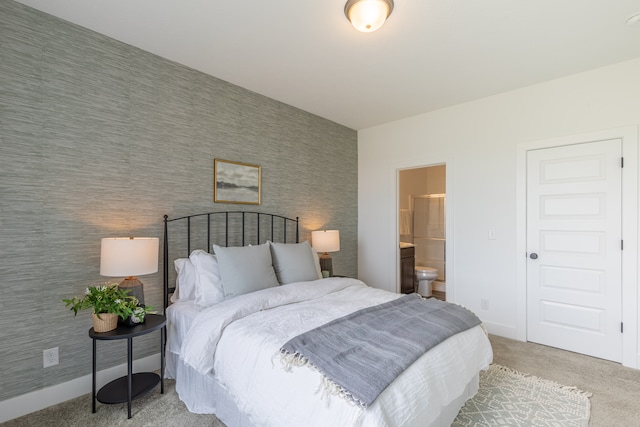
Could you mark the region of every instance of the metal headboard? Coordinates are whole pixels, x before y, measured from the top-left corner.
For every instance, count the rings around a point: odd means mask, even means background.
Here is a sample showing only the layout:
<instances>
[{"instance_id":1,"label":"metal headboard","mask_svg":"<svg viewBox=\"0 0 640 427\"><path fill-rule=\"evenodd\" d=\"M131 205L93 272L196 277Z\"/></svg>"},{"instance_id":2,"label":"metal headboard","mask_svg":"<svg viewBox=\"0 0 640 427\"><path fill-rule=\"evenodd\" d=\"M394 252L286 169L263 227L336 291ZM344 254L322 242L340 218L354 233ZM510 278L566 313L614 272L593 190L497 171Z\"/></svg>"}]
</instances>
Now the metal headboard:
<instances>
[{"instance_id":1,"label":"metal headboard","mask_svg":"<svg viewBox=\"0 0 640 427\"><path fill-rule=\"evenodd\" d=\"M203 235L194 233L203 233L206 228L206 246L203 248L201 243L197 248L206 249L210 254L213 242L220 246L260 244L268 240L283 243L299 243L299 218L292 219L279 215L258 212L236 211L224 211L220 212L209 212L169 219L168 215L164 215L164 255L163 259L164 305L165 309L169 304L169 294L175 291L175 286L169 286L169 224L177 229L177 234L183 236L178 240L180 249L186 250L183 256L188 257L192 250L193 240L198 240L203 243ZM195 239L196 235L200 239Z\"/></svg>"}]
</instances>

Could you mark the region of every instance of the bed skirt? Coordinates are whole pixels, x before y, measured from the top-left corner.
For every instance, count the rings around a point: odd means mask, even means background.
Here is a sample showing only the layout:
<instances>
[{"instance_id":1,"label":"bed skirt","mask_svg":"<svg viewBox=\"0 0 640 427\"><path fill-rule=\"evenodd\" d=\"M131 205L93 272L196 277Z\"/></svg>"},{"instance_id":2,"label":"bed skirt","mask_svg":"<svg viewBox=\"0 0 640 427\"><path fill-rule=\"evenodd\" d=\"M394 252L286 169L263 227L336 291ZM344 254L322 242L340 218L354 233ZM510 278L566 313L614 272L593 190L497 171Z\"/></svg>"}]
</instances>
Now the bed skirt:
<instances>
[{"instance_id":1,"label":"bed skirt","mask_svg":"<svg viewBox=\"0 0 640 427\"><path fill-rule=\"evenodd\" d=\"M177 354L167 351L166 356L165 378L176 380L175 387L180 399L191 413L206 414L214 414L229 427L256 427L249 420L245 414L239 411L230 394L211 376L204 376L182 362Z\"/></svg>"},{"instance_id":2,"label":"bed skirt","mask_svg":"<svg viewBox=\"0 0 640 427\"><path fill-rule=\"evenodd\" d=\"M227 427L256 427L245 414L238 409L233 399L224 387L219 384L212 376L204 376L182 362L177 354L167 351L166 358L165 378L176 380L176 391L180 399L191 413L206 414L215 414ZM443 409L437 420L428 427L450 427L465 402L477 393L479 386L479 374L476 374L467 384L462 394Z\"/></svg>"}]
</instances>

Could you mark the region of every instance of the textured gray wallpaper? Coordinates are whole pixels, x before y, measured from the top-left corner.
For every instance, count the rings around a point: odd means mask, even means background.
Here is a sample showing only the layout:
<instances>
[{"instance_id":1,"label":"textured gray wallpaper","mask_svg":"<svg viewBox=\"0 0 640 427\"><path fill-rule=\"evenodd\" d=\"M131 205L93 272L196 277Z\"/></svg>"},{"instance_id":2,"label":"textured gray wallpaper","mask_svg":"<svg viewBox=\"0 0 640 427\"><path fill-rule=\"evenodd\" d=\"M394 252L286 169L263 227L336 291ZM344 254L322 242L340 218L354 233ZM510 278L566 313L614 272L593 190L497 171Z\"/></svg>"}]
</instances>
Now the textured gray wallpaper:
<instances>
[{"instance_id":1,"label":"textured gray wallpaper","mask_svg":"<svg viewBox=\"0 0 640 427\"><path fill-rule=\"evenodd\" d=\"M90 313L84 312L75 319L60 300L81 293L86 286L109 280L99 275L100 238L127 235L162 237L162 217L229 209L256 210L301 218L302 239L308 239L313 229L334 228L341 230L341 252L334 254L334 272L353 276L357 275L357 135L355 131L23 6L10 0L0 0L0 328L1 400L83 376L91 372ZM213 204L213 158L262 165L262 206ZM99 369L127 362L125 342L99 342ZM161 272L143 277L147 304L162 306ZM134 340L134 358L159 352L159 337L156 333ZM57 346L60 350L60 365L42 369L42 350Z\"/></svg>"}]
</instances>

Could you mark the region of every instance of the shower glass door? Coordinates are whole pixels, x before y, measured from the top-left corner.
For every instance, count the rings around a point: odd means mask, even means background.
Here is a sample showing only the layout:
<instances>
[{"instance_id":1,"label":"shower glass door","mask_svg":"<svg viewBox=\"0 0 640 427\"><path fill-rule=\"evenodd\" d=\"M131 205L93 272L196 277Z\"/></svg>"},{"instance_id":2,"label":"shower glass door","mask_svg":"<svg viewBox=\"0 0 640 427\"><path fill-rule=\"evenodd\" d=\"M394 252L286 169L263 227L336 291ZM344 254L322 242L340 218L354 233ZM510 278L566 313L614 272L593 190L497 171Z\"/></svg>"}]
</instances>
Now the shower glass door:
<instances>
[{"instance_id":1,"label":"shower glass door","mask_svg":"<svg viewBox=\"0 0 640 427\"><path fill-rule=\"evenodd\" d=\"M445 208L446 198L444 194L427 194L413 197L412 209L413 213L413 242L415 246L416 265L434 268L438 270L438 281L445 281L446 250L445 219Z\"/></svg>"}]
</instances>

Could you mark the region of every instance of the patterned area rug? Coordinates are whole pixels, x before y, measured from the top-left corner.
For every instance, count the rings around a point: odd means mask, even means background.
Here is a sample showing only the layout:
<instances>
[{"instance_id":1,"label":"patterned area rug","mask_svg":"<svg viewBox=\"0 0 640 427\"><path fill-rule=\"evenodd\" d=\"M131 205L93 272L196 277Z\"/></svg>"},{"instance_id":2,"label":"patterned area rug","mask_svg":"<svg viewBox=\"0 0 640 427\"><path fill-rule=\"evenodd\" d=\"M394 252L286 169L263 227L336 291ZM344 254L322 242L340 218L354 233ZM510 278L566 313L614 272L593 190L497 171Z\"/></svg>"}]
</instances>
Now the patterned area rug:
<instances>
[{"instance_id":1,"label":"patterned area rug","mask_svg":"<svg viewBox=\"0 0 640 427\"><path fill-rule=\"evenodd\" d=\"M468 401L458 415L451 427L517 426L522 427L540 426L559 427L587 427L590 415L590 393L581 391L573 387L563 386L554 382L527 375L503 366L493 364L488 371L480 372L480 389L474 398Z\"/></svg>"}]
</instances>

